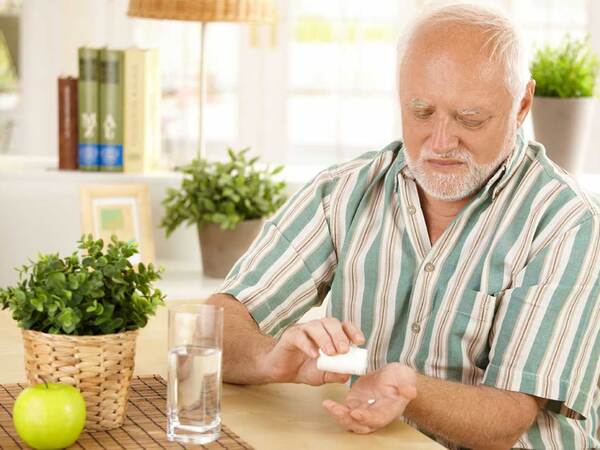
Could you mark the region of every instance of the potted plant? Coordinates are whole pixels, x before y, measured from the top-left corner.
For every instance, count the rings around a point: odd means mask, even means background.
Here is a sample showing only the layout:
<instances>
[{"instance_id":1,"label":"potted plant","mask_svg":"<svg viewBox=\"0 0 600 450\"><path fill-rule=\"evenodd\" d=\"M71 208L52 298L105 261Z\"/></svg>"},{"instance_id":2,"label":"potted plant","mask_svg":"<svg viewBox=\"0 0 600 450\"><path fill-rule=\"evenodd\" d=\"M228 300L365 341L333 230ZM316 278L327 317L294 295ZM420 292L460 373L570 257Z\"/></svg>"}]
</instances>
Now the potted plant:
<instances>
[{"instance_id":1,"label":"potted plant","mask_svg":"<svg viewBox=\"0 0 600 450\"><path fill-rule=\"evenodd\" d=\"M153 288L152 283L160 278L160 273L150 264L133 266L129 260L137 251L136 244L118 241L115 236L105 249L104 242L87 235L79 240L78 251L62 259L58 254L39 255L37 260L19 269L20 274L17 286L0 289L0 306L4 309L9 308L22 331L25 351L25 367L29 384L51 381L73 385L80 390L86 402L86 429L91 430L105 430L121 426L124 419L129 387L134 367L135 347L138 330L147 324L149 316L154 315L158 306L164 304L164 296L159 289Z\"/></svg>"},{"instance_id":2,"label":"potted plant","mask_svg":"<svg viewBox=\"0 0 600 450\"><path fill-rule=\"evenodd\" d=\"M223 162L210 162L204 159L194 159L190 164L179 169L184 175L180 188L169 188L163 203L166 212L160 225L165 228L167 237L181 224L196 225L198 228L204 274L211 277L223 278L255 238L261 228L263 219L276 211L285 201L284 189L286 185L283 181L275 181L273 177L282 171L284 166L257 168L258 157L247 159L246 154L249 148L237 152L228 148L229 161Z\"/></svg>"},{"instance_id":3,"label":"potted plant","mask_svg":"<svg viewBox=\"0 0 600 450\"><path fill-rule=\"evenodd\" d=\"M536 89L532 112L533 122L536 139L546 146L549 157L560 166L572 173L577 173L581 167L585 153L585 148L590 130L595 102L594 97L600 65L597 55L592 51L587 39L573 40L567 35L558 46L547 45L537 50L531 63L532 78L536 80Z\"/></svg>"},{"instance_id":4,"label":"potted plant","mask_svg":"<svg viewBox=\"0 0 600 450\"><path fill-rule=\"evenodd\" d=\"M14 120L15 110L18 103L18 85L16 72L5 37L0 28L0 153L4 152L8 149L10 141L11 131L14 125Z\"/></svg>"}]
</instances>

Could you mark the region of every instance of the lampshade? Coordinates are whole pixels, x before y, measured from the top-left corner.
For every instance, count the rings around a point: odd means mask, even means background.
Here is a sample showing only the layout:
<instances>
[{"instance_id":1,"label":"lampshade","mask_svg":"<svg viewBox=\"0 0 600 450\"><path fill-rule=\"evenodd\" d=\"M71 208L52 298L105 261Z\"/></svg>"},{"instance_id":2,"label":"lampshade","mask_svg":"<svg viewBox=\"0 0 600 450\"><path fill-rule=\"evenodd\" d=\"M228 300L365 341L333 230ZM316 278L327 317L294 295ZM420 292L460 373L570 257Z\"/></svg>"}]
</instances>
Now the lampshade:
<instances>
[{"instance_id":1,"label":"lampshade","mask_svg":"<svg viewBox=\"0 0 600 450\"><path fill-rule=\"evenodd\" d=\"M129 0L128 16L147 18L208 22L239 22L262 23L271 23L275 21L275 0Z\"/></svg>"}]
</instances>

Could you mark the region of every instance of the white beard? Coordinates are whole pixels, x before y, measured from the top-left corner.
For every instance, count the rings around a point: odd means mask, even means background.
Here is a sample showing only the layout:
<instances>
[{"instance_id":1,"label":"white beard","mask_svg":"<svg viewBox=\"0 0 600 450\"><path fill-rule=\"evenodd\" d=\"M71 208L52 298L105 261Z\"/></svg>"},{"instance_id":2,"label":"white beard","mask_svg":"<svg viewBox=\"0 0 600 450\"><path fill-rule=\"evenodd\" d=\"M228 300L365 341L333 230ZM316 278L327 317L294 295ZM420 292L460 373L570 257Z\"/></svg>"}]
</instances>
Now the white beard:
<instances>
[{"instance_id":1,"label":"white beard","mask_svg":"<svg viewBox=\"0 0 600 450\"><path fill-rule=\"evenodd\" d=\"M472 154L465 149L460 147L443 154L436 153L424 145L421 149L419 160L412 160L407 151L405 151L408 166L420 187L429 195L434 198L445 201L457 201L468 197L480 190L496 171L508 156L508 152L503 151L497 159L487 164L477 164L474 160ZM458 173L444 173L435 171L426 163L426 159L450 159L460 161L466 164L468 173L464 173L464 166Z\"/></svg>"}]
</instances>

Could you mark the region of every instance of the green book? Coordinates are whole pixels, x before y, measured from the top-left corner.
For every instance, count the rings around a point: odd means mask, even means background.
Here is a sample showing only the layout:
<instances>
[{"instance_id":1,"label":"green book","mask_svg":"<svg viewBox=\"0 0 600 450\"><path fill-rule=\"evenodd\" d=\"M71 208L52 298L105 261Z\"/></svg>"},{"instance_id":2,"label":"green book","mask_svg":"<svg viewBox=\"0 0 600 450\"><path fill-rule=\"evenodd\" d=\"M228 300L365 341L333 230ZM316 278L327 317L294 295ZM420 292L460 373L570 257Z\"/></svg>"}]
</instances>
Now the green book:
<instances>
[{"instance_id":1,"label":"green book","mask_svg":"<svg viewBox=\"0 0 600 450\"><path fill-rule=\"evenodd\" d=\"M99 88L100 132L100 171L123 171L123 130L124 126L123 115L123 51L103 48L100 52L100 84Z\"/></svg>"},{"instance_id":2,"label":"green book","mask_svg":"<svg viewBox=\"0 0 600 450\"><path fill-rule=\"evenodd\" d=\"M98 95L99 73L99 50L97 49L83 47L78 49L78 64L79 68L78 89L78 121L79 125L78 142L78 165L81 170L98 170L99 166L99 112Z\"/></svg>"}]
</instances>

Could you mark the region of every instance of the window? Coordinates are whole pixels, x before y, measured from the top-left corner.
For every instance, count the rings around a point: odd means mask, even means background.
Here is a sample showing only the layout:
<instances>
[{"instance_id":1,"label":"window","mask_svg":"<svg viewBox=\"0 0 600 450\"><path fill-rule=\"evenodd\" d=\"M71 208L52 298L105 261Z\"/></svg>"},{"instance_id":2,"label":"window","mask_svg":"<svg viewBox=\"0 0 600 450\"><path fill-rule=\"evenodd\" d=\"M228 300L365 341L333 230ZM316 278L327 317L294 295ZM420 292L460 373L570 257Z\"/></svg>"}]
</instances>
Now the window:
<instances>
[{"instance_id":1,"label":"window","mask_svg":"<svg viewBox=\"0 0 600 450\"><path fill-rule=\"evenodd\" d=\"M396 40L406 21L426 1L412 0L379 0L375 2L360 0L290 0L279 2L281 18L275 29L263 26L256 27L240 24L209 24L206 59L208 74L207 107L205 113L208 158L222 158L227 146L250 146L267 161L276 161L288 164L321 167L349 159L366 151L378 149L401 135L395 83ZM174 22L136 21L136 44L161 48L163 84L163 151L171 164L185 162L195 155L197 143L200 32L197 24ZM496 0L498 4L508 9L525 31L525 36L532 47L535 43L555 41L567 32L579 37L589 31L590 0Z\"/></svg>"},{"instance_id":2,"label":"window","mask_svg":"<svg viewBox=\"0 0 600 450\"><path fill-rule=\"evenodd\" d=\"M554 43L566 34L576 37L584 37L590 30L589 18L590 6L590 0L531 0L527 1L510 1L510 11L524 31L525 38L532 48L543 43Z\"/></svg>"},{"instance_id":3,"label":"window","mask_svg":"<svg viewBox=\"0 0 600 450\"><path fill-rule=\"evenodd\" d=\"M289 23L291 30L287 63L288 75L284 93L287 112L287 124L288 162L305 163L318 160L324 164L332 164L370 150L379 148L399 136L399 120L395 98L395 76L397 29L400 2L384 0L375 4L357 0L341 0L324 2L317 0L296 0L289 12Z\"/></svg>"},{"instance_id":4,"label":"window","mask_svg":"<svg viewBox=\"0 0 600 450\"><path fill-rule=\"evenodd\" d=\"M573 37L584 37L590 32L591 27L588 19L591 5L588 0L529 0L527 1L509 1L509 10L523 31L523 36L530 51L530 58L534 53L536 49L548 43L557 44L567 33ZM531 113L523 125L527 136L534 137Z\"/></svg>"},{"instance_id":5,"label":"window","mask_svg":"<svg viewBox=\"0 0 600 450\"><path fill-rule=\"evenodd\" d=\"M199 105L200 26L194 23L171 21L135 20L133 39L136 45L144 47L155 47L159 49L161 63L163 96L161 105L163 141L162 145L163 159L171 166L187 162L196 154L198 149ZM212 150L216 147L223 148L230 143L236 141L239 133L238 124L239 94L240 28L233 24L214 23L207 28L207 44L205 59L207 74L207 89L206 106L204 114L206 139Z\"/></svg>"}]
</instances>

